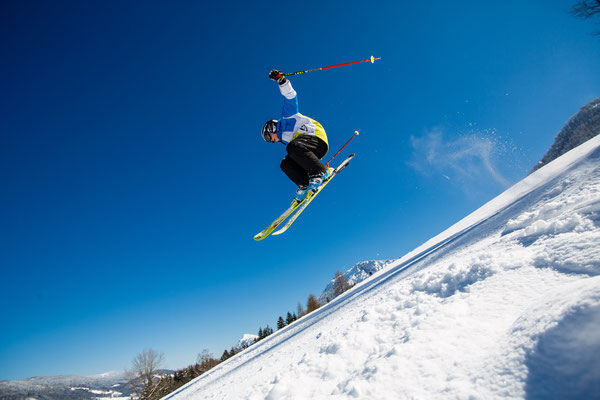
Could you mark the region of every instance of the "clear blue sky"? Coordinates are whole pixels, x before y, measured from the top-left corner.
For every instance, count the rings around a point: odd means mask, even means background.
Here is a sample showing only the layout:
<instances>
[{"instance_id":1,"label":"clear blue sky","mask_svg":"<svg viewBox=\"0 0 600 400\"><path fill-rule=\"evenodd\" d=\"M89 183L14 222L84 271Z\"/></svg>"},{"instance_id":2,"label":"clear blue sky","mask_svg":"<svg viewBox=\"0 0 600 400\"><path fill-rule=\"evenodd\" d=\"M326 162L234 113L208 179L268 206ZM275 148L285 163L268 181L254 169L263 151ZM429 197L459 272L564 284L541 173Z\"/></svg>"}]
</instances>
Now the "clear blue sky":
<instances>
[{"instance_id":1,"label":"clear blue sky","mask_svg":"<svg viewBox=\"0 0 600 400\"><path fill-rule=\"evenodd\" d=\"M600 37L591 35L596 26L568 15L572 1L493 2L381 2L377 1L229 2L207 6L200 2L5 2L0 13L0 205L1 280L0 379L18 379L37 375L92 374L128 367L135 354L148 346L165 353L167 367L178 368L191 364L205 347L217 356L245 333L253 333L291 310L311 292L318 295L333 274L363 260L399 258L524 177L551 144L554 136L578 108L600 95ZM291 79L299 95L300 111L324 124L334 151L358 128L361 134L342 155L355 151L358 156L285 235L256 242L251 238L285 208L295 189L278 167L285 147L263 143L259 131L265 120L279 117L281 99L276 85L266 77L271 68L294 71L371 57L382 56L382 61L308 74Z\"/></svg>"}]
</instances>

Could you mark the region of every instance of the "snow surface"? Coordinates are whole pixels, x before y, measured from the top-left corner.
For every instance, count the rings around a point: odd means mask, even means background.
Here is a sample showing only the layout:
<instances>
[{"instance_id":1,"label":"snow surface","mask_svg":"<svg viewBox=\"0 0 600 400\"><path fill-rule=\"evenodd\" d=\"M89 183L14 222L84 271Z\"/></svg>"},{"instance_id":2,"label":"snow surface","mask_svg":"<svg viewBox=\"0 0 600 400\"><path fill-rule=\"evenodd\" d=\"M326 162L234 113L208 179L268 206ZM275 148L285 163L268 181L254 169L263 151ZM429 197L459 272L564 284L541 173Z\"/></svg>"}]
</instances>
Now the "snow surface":
<instances>
[{"instance_id":1,"label":"snow surface","mask_svg":"<svg viewBox=\"0 0 600 400\"><path fill-rule=\"evenodd\" d=\"M403 257L391 263L331 302L226 361L166 398L173 399L404 399L599 399L600 394L600 137L599 135L537 171L464 219Z\"/></svg>"}]
</instances>

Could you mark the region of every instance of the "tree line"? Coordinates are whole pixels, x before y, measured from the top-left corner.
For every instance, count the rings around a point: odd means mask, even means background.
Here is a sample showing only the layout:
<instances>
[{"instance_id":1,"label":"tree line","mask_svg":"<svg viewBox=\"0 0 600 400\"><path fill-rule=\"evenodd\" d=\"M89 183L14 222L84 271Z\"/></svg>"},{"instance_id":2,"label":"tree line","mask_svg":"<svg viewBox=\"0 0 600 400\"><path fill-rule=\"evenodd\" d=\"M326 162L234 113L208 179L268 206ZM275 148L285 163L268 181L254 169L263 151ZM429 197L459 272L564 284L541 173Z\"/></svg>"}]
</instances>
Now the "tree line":
<instances>
[{"instance_id":1,"label":"tree line","mask_svg":"<svg viewBox=\"0 0 600 400\"><path fill-rule=\"evenodd\" d=\"M147 349L136 355L132 361L132 366L130 370L126 371L133 390L132 399L135 397L141 400L158 400L174 391L245 349L250 345L243 345L239 348L233 347L224 350L220 358L216 358L206 349L197 356L196 363L185 368L160 376L160 369L164 361L164 355L152 349ZM305 309L299 301L295 312L288 312L285 319L281 315L277 320L277 330L282 329L304 316L318 309L321 305L318 300L313 294L309 294ZM351 288L344 275L336 271L334 281L334 292L336 296ZM275 332L268 324L265 328L259 327L258 336L252 344L264 339Z\"/></svg>"}]
</instances>

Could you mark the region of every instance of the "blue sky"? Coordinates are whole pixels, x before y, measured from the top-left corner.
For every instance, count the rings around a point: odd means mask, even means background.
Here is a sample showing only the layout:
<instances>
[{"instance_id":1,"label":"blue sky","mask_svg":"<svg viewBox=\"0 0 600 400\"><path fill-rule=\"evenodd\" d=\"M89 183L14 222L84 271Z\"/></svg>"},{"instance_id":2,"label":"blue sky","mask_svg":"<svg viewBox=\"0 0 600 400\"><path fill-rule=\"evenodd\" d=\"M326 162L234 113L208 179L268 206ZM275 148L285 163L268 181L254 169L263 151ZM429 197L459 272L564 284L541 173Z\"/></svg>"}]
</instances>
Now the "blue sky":
<instances>
[{"instance_id":1,"label":"blue sky","mask_svg":"<svg viewBox=\"0 0 600 400\"><path fill-rule=\"evenodd\" d=\"M0 227L2 281L0 321L0 379L19 379L36 375L93 374L129 367L135 354L148 346L165 353L166 367L179 368L191 364L205 347L218 356L245 333L253 333L305 301L309 293L319 294L333 274L363 260L399 258L523 178L551 144L554 136L577 109L600 95L600 38L591 34L596 27L569 15L570 1L539 1L519 2L333 2L306 1L301 3L239 2L207 6L199 2L48 2L3 4L0 16L1 188ZM289 72L371 57L383 57L380 61L302 75L291 80L299 95L300 111L325 125L333 153L359 128L361 134L340 157L355 151L354 162L328 187L285 235L256 242L251 238L287 207L295 188L278 167L285 147L263 143L259 131L265 120L278 117L282 103L276 85L266 77L272 67Z\"/></svg>"}]
</instances>

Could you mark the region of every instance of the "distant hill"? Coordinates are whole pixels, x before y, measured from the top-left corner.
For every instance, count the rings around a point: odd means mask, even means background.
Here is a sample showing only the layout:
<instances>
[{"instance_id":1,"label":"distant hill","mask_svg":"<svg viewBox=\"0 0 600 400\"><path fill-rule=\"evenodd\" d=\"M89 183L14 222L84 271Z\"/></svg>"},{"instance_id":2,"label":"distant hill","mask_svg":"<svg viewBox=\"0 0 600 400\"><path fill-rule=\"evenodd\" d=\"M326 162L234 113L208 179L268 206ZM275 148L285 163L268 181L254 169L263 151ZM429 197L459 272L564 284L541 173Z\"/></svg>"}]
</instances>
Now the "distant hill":
<instances>
[{"instance_id":1,"label":"distant hill","mask_svg":"<svg viewBox=\"0 0 600 400\"><path fill-rule=\"evenodd\" d=\"M133 392L124 371L116 371L92 376L79 376L71 375L40 377L36 377L15 381L0 381L0 399L5 400L92 400L99 399L128 400ZM160 375L171 373L173 371L160 370Z\"/></svg>"},{"instance_id":2,"label":"distant hill","mask_svg":"<svg viewBox=\"0 0 600 400\"><path fill-rule=\"evenodd\" d=\"M600 133L600 98L597 98L580 109L578 113L571 117L555 138L555 141L548 151L534 167L531 172L533 172L545 165Z\"/></svg>"}]
</instances>

